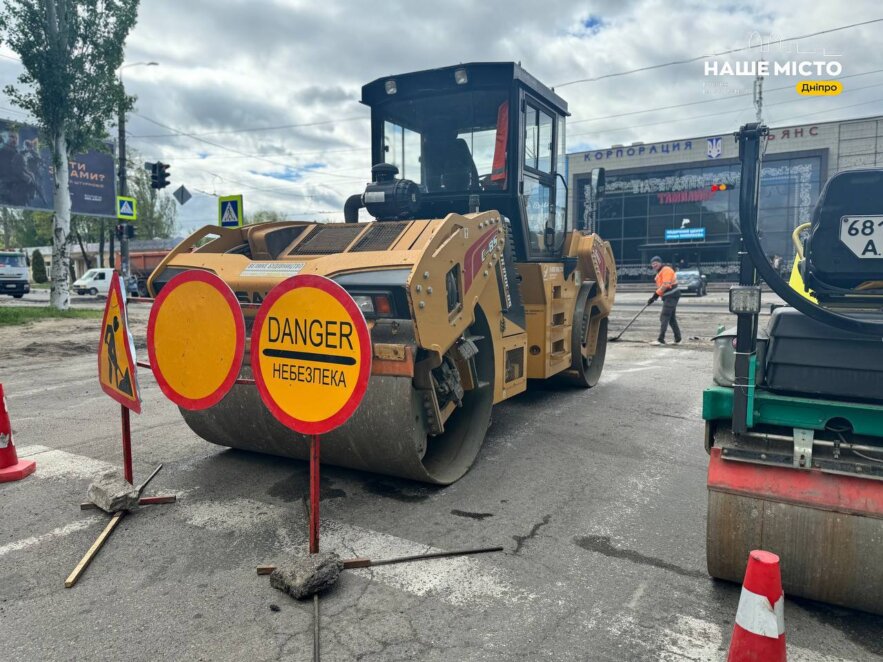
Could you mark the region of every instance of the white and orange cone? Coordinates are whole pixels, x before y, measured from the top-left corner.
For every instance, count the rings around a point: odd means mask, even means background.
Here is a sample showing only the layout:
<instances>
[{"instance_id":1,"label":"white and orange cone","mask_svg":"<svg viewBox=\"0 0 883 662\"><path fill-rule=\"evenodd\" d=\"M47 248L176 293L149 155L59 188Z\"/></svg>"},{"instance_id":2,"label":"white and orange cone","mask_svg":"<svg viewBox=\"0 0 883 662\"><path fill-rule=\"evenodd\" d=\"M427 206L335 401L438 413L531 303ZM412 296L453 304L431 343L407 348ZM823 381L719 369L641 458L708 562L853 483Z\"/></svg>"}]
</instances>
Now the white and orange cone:
<instances>
[{"instance_id":1,"label":"white and orange cone","mask_svg":"<svg viewBox=\"0 0 883 662\"><path fill-rule=\"evenodd\" d=\"M784 620L784 600L778 555L758 549L750 552L728 655L727 662L786 662L786 651Z\"/></svg>"},{"instance_id":2,"label":"white and orange cone","mask_svg":"<svg viewBox=\"0 0 883 662\"><path fill-rule=\"evenodd\" d=\"M20 480L34 472L37 464L31 460L23 460L19 461L12 438L12 431L2 384L0 384L0 483Z\"/></svg>"}]
</instances>

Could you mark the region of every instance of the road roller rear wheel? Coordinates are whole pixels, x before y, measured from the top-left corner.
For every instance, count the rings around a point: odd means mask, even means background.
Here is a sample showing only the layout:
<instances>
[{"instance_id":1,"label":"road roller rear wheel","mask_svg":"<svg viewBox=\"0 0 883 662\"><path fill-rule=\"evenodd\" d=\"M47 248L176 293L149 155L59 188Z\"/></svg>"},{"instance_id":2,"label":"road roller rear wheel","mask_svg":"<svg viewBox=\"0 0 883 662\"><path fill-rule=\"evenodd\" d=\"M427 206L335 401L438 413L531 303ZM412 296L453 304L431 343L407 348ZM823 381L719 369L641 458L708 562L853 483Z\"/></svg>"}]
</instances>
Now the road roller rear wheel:
<instances>
[{"instance_id":1,"label":"road roller rear wheel","mask_svg":"<svg viewBox=\"0 0 883 662\"><path fill-rule=\"evenodd\" d=\"M479 349L474 360L479 387L465 392L460 406L445 421L443 434L429 436L423 396L408 377L372 375L362 404L345 424L322 437L322 463L442 485L451 484L463 476L475 460L486 435L493 403L494 356L490 330L485 315L477 308L475 322L467 332ZM193 431L205 440L222 446L307 460L308 439L280 424L264 405L253 385L236 385L220 403L206 410L196 411L181 410L184 420ZM251 377L250 367L245 365L242 376ZM402 337L407 333L405 325L399 332Z\"/></svg>"}]
</instances>

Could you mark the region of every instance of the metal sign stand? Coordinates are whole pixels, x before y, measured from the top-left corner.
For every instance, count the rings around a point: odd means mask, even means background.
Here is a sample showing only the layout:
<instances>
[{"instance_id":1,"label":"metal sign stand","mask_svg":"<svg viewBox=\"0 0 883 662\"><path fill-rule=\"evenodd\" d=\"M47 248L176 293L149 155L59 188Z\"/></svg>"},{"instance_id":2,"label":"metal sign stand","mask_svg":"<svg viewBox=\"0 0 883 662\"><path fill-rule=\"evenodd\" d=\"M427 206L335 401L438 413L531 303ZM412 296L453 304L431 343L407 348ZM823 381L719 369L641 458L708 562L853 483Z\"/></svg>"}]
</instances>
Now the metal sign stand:
<instances>
[{"instance_id":1,"label":"metal sign stand","mask_svg":"<svg viewBox=\"0 0 883 662\"><path fill-rule=\"evenodd\" d=\"M311 554L315 554L319 552L320 515L319 509L320 493L320 435L310 435L310 509L309 532L309 550Z\"/></svg>"}]
</instances>

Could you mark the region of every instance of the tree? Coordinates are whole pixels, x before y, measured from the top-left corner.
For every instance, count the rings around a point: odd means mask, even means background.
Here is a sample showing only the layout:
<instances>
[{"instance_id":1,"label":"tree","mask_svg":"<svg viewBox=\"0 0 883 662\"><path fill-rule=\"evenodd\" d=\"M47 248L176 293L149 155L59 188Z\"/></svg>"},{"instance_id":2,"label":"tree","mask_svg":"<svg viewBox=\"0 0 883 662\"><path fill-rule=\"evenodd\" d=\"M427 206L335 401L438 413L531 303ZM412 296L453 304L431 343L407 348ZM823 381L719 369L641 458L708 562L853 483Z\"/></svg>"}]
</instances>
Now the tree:
<instances>
[{"instance_id":1,"label":"tree","mask_svg":"<svg viewBox=\"0 0 883 662\"><path fill-rule=\"evenodd\" d=\"M44 211L34 211L30 209L23 209L21 213L21 222L16 225L12 243L18 246L46 246L52 243L52 212Z\"/></svg>"},{"instance_id":2,"label":"tree","mask_svg":"<svg viewBox=\"0 0 883 662\"><path fill-rule=\"evenodd\" d=\"M43 256L39 249L35 249L32 253L31 260L33 279L35 283L46 283L48 279L45 266L45 261Z\"/></svg>"},{"instance_id":3,"label":"tree","mask_svg":"<svg viewBox=\"0 0 883 662\"><path fill-rule=\"evenodd\" d=\"M285 213L273 210L260 210L246 216L244 220L244 225L257 224L271 222L288 220Z\"/></svg>"},{"instance_id":4,"label":"tree","mask_svg":"<svg viewBox=\"0 0 883 662\"><path fill-rule=\"evenodd\" d=\"M139 0L7 0L0 14L0 39L20 57L25 72L18 77L19 86L7 85L4 90L14 103L35 117L51 152L54 181L54 199L51 306L62 311L70 307L70 290L68 281L71 204L69 185L69 157L91 148L99 148L106 135L105 127L120 111L132 108L133 99L126 96L116 72L123 62L124 41L136 23Z\"/></svg>"},{"instance_id":5,"label":"tree","mask_svg":"<svg viewBox=\"0 0 883 662\"><path fill-rule=\"evenodd\" d=\"M0 235L2 235L2 243L4 249L9 250L13 245L13 239L21 232L22 220L21 214L17 210L6 207L0 208Z\"/></svg>"},{"instance_id":6,"label":"tree","mask_svg":"<svg viewBox=\"0 0 883 662\"><path fill-rule=\"evenodd\" d=\"M132 177L129 194L137 199L137 220L135 224L139 238L147 239L172 237L176 230L176 216L177 210L175 201L170 194L151 188L150 173L142 168L138 168Z\"/></svg>"}]
</instances>

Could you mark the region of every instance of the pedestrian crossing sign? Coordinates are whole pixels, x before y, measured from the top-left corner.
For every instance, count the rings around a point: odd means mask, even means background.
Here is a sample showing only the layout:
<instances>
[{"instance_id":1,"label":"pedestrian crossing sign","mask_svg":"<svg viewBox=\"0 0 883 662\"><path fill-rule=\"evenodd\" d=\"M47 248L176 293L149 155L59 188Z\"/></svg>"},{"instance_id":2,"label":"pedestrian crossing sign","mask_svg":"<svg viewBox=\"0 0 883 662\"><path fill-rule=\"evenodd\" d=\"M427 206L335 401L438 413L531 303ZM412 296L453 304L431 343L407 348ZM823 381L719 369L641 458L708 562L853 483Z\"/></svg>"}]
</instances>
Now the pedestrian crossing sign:
<instances>
[{"instance_id":1,"label":"pedestrian crossing sign","mask_svg":"<svg viewBox=\"0 0 883 662\"><path fill-rule=\"evenodd\" d=\"M111 282L101 326L101 334L98 350L98 366L99 380L102 390L113 399L136 413L141 413L141 401L137 378L134 342L127 325L126 301L119 274L115 271L111 277Z\"/></svg>"},{"instance_id":2,"label":"pedestrian crossing sign","mask_svg":"<svg viewBox=\"0 0 883 662\"><path fill-rule=\"evenodd\" d=\"M241 227L243 223L243 195L234 195L232 196L223 196L219 198L219 225L222 227Z\"/></svg>"},{"instance_id":3,"label":"pedestrian crossing sign","mask_svg":"<svg viewBox=\"0 0 883 662\"><path fill-rule=\"evenodd\" d=\"M117 196L116 200L117 204L117 218L126 221L135 221L137 218L137 203L136 198L124 196Z\"/></svg>"}]
</instances>

